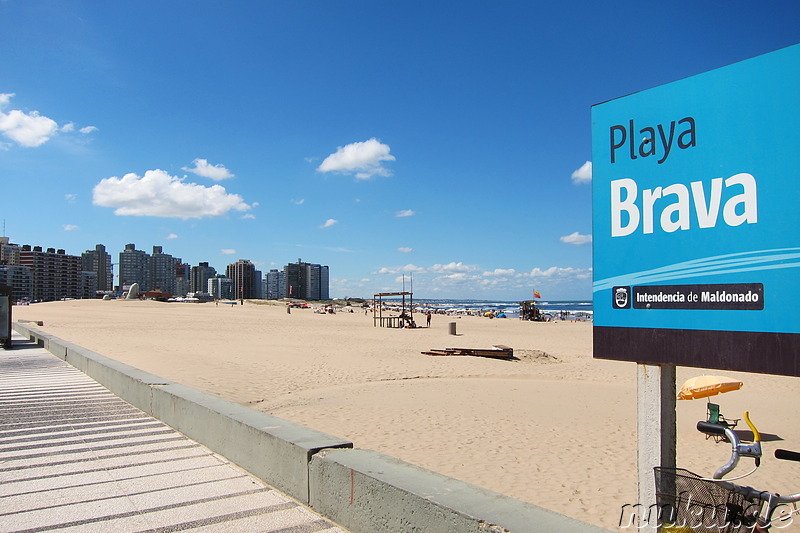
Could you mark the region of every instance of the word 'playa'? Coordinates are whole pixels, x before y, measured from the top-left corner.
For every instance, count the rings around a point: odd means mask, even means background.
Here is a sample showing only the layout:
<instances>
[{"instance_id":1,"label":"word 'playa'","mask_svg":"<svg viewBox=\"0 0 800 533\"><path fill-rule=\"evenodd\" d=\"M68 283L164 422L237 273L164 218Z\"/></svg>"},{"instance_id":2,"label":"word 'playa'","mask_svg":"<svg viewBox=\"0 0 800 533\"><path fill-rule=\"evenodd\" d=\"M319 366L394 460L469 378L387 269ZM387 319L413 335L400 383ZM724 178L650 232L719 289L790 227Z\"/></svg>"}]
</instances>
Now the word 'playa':
<instances>
[{"instance_id":1,"label":"word 'playa'","mask_svg":"<svg viewBox=\"0 0 800 533\"><path fill-rule=\"evenodd\" d=\"M655 127L647 126L637 131L643 137L637 148L635 141L635 129L634 120L630 119L627 129L624 125L612 125L609 130L610 142L610 160L612 164L616 162L617 150L628 144L628 154L631 160L658 155L660 145L663 155L656 163L661 164L665 162L669 156L676 138L676 121L671 121L667 131L661 123ZM696 145L695 121L693 117L686 117L677 121L677 125L682 127L682 131L677 135L677 146L682 150Z\"/></svg>"},{"instance_id":2,"label":"word 'playa'","mask_svg":"<svg viewBox=\"0 0 800 533\"><path fill-rule=\"evenodd\" d=\"M641 207L637 204L639 197L637 184L633 179L627 178L611 181L611 223L612 237L619 237L633 234L639 227L641 222L643 235L654 233L655 212L660 209L659 223L662 230L668 233L691 228L691 209L693 205L699 228L712 228L717 226L721 205L723 212L723 221L729 226L738 226L745 223L753 224L758 222L757 193L757 184L754 177L747 173L740 173L726 179L716 178L711 180L710 198L706 201L706 191L702 181L690 182L690 187L680 183L652 189L643 189L641 197ZM723 183L727 192L739 192L729 197L722 207ZM666 197L675 195L674 201L666 203ZM627 220L623 223L623 213L627 214Z\"/></svg>"}]
</instances>

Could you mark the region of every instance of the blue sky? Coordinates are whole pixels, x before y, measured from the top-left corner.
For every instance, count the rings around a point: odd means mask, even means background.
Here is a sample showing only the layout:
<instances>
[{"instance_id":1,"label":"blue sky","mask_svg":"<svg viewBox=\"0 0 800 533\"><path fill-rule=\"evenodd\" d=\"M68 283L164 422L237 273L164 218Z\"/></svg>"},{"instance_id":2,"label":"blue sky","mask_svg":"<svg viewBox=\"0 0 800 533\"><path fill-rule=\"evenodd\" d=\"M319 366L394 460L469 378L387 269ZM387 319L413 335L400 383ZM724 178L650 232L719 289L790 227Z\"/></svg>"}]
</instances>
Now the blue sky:
<instances>
[{"instance_id":1,"label":"blue sky","mask_svg":"<svg viewBox=\"0 0 800 533\"><path fill-rule=\"evenodd\" d=\"M220 270L240 258L252 260L262 272L298 260L330 265L332 296L363 296L401 288L401 274L413 274L415 297L426 298L526 299L537 289L546 300L591 298L591 105L715 68L800 42L800 2L504 2L260 1L112 2L0 0L0 214L11 242L59 248L76 255L102 242L115 258L127 242L150 252L153 244L193 265L205 260Z\"/></svg>"}]
</instances>

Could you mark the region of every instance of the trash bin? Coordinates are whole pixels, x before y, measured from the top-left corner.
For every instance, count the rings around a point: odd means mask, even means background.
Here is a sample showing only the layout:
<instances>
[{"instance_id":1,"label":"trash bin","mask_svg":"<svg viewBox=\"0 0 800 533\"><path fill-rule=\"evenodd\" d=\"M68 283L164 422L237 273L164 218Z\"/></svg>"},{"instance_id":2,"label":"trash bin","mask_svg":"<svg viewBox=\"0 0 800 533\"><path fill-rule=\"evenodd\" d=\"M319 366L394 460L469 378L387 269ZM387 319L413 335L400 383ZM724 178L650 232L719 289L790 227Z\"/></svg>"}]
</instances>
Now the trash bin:
<instances>
[{"instance_id":1,"label":"trash bin","mask_svg":"<svg viewBox=\"0 0 800 533\"><path fill-rule=\"evenodd\" d=\"M449 322L449 334L454 335L456 335L456 322Z\"/></svg>"},{"instance_id":2,"label":"trash bin","mask_svg":"<svg viewBox=\"0 0 800 533\"><path fill-rule=\"evenodd\" d=\"M11 349L11 299L12 293L11 288L0 284L0 347L7 349Z\"/></svg>"}]
</instances>

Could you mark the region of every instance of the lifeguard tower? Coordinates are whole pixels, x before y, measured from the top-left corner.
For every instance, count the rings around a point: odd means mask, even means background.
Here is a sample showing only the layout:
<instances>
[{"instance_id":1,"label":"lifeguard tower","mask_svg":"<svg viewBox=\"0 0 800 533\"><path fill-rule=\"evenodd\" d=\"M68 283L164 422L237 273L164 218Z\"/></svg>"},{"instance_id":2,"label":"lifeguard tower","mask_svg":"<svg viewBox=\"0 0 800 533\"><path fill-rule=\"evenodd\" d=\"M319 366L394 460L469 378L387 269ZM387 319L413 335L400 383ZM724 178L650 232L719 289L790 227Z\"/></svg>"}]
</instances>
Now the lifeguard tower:
<instances>
[{"instance_id":1,"label":"lifeguard tower","mask_svg":"<svg viewBox=\"0 0 800 533\"><path fill-rule=\"evenodd\" d=\"M413 292L405 292L383 293L374 294L373 301L373 326L400 328L413 324ZM383 297L398 297L402 297L399 308L400 314L399 316L390 315L384 316L383 311L384 304Z\"/></svg>"},{"instance_id":2,"label":"lifeguard tower","mask_svg":"<svg viewBox=\"0 0 800 533\"><path fill-rule=\"evenodd\" d=\"M528 301L524 301L518 302L520 307L519 316L521 320L538 321L542 321L543 319L540 310L536 306L535 300L530 300Z\"/></svg>"}]
</instances>

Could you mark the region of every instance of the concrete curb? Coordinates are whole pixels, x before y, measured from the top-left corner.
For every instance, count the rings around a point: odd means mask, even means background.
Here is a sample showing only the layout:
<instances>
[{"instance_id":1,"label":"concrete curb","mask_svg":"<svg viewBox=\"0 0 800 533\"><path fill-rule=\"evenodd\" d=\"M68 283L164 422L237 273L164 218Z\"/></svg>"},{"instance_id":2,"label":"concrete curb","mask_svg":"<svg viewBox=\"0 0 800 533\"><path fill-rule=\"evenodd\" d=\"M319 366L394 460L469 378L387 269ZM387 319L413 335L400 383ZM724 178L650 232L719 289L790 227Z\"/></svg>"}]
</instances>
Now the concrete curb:
<instances>
[{"instance_id":1,"label":"concrete curb","mask_svg":"<svg viewBox=\"0 0 800 533\"><path fill-rule=\"evenodd\" d=\"M260 412L140 370L65 341L26 324L14 322L15 330L94 379L121 398L223 456L264 481L355 533L406 532L444 533L465 532L597 533L607 531L531 504L492 492L416 466L374 451L353 449L352 442Z\"/></svg>"},{"instance_id":2,"label":"concrete curb","mask_svg":"<svg viewBox=\"0 0 800 533\"><path fill-rule=\"evenodd\" d=\"M325 450L313 457L310 466L310 505L322 515L353 531L392 531L436 533L467 532L598 533L606 530L572 519L546 509L487 490L416 466L371 450L350 449L346 450Z\"/></svg>"}]
</instances>

